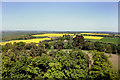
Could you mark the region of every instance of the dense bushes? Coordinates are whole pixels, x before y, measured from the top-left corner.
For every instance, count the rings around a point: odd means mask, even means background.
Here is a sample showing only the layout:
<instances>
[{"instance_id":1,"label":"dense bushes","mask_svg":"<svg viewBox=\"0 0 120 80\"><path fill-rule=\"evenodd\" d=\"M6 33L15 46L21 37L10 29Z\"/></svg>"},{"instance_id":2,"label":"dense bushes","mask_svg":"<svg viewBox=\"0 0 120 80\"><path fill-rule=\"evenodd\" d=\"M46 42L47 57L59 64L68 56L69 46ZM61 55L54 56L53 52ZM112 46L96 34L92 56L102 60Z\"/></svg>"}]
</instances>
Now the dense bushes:
<instances>
[{"instance_id":1,"label":"dense bushes","mask_svg":"<svg viewBox=\"0 0 120 80\"><path fill-rule=\"evenodd\" d=\"M72 51L67 53L60 50L61 51L51 51L48 53L50 54L41 52L43 54L39 55L35 55L34 57L29 54L28 50L25 50L13 51L9 49L7 52L3 53L3 69L2 73L3 79L10 79L8 78L17 79L26 79L30 78L31 79L36 78L36 79L40 78L44 78L46 79L50 78L59 79L59 78L66 79L70 79L83 78L87 78L88 72L89 63L88 56L80 51L79 50L75 51ZM54 55L49 55L52 54Z\"/></svg>"},{"instance_id":2,"label":"dense bushes","mask_svg":"<svg viewBox=\"0 0 120 80\"><path fill-rule=\"evenodd\" d=\"M6 80L7 79L21 79L19 80L28 79L43 79L41 78L48 79L63 79L67 80L69 79L74 80L78 79L99 80L112 80L117 79L116 72L115 74L112 70L112 66L104 52L97 52L100 51L110 52L112 51L116 52L116 46L114 45L111 46L110 44L106 45L98 43L91 43L85 42L83 38L80 41L76 39L70 40L72 39L64 39L67 41L61 40L58 39L58 40L50 42L39 42L39 44L31 43L27 44L22 42L18 43L12 43L14 44L9 43L3 46L2 47L2 78ZM90 50L94 50L89 53L84 53L79 49ZM92 57L93 64L91 61L89 57ZM93 54L90 56L87 55L91 53ZM73 45L72 43L77 43L75 44L77 45ZM75 38L78 38L79 40L79 36ZM95 49L99 51L94 51ZM79 44L78 46L77 44L78 42ZM82 47L78 47L82 45Z\"/></svg>"},{"instance_id":3,"label":"dense bushes","mask_svg":"<svg viewBox=\"0 0 120 80\"><path fill-rule=\"evenodd\" d=\"M5 49L5 46L9 47L12 46L14 47L12 48L8 48L7 51L5 51L3 50L2 63L2 70L3 68L2 74L2 78L5 79L42 79L40 78L49 79L88 79L112 79L116 78L116 77L112 71L112 67L110 62L109 62L107 57L103 54L105 53L95 52L90 52L93 53L93 58L94 62L90 68L89 64L90 64L88 55L84 53L78 49L75 49L71 51L67 51L57 50L49 50L48 52L46 48L45 50L45 44L47 43L39 43L37 47L34 43L28 44L20 43L18 44L9 44L5 45L4 48L2 48ZM21 45L22 47L20 51L19 49L13 50L17 45ZM32 48L27 48L24 46L28 46L29 44L31 47ZM22 45L23 44L25 45Z\"/></svg>"}]
</instances>

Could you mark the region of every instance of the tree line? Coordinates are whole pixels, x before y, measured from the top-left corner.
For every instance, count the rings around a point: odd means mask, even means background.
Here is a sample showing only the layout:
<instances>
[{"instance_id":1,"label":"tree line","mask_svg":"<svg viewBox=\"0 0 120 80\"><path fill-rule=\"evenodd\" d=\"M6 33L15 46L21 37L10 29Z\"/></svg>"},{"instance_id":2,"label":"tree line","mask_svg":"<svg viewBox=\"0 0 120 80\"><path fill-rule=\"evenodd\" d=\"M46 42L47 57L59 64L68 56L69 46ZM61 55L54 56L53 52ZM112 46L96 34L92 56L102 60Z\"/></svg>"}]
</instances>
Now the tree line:
<instances>
[{"instance_id":1,"label":"tree line","mask_svg":"<svg viewBox=\"0 0 120 80\"><path fill-rule=\"evenodd\" d=\"M46 48L52 49L51 48L52 45L54 48L55 49L71 49L78 48L82 50L96 50L102 52L110 53L115 54L119 54L120 52L120 44L117 45L110 43L94 42L85 41L83 36L81 35L77 35L75 36L77 37L73 38L69 35L64 35L64 36L57 39L56 40L58 41L54 41L51 43L46 43Z\"/></svg>"}]
</instances>

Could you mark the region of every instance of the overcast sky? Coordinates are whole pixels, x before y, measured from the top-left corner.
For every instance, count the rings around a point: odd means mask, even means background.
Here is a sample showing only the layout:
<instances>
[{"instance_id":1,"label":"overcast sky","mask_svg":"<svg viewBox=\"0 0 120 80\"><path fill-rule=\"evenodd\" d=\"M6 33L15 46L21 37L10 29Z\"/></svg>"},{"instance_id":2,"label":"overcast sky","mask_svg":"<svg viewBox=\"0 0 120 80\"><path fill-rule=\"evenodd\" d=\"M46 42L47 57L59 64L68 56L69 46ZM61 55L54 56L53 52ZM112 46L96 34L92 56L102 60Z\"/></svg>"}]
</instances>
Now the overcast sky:
<instances>
[{"instance_id":1,"label":"overcast sky","mask_svg":"<svg viewBox=\"0 0 120 80\"><path fill-rule=\"evenodd\" d=\"M37 30L44 31L42 30L51 31L108 31L117 32L118 30L118 3L116 2L3 2L2 5L2 20L3 24L2 30Z\"/></svg>"}]
</instances>

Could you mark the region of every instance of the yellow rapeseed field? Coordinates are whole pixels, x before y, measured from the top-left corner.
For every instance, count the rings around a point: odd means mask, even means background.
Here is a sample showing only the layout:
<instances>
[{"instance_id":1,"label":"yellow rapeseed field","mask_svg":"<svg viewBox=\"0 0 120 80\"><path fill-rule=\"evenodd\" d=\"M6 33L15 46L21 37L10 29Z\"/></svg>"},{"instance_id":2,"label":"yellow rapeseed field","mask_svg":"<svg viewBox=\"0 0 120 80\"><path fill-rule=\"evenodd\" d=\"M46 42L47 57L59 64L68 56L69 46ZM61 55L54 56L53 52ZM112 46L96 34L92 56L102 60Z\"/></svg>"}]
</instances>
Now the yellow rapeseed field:
<instances>
[{"instance_id":1,"label":"yellow rapeseed field","mask_svg":"<svg viewBox=\"0 0 120 80\"><path fill-rule=\"evenodd\" d=\"M0 42L1 45L6 45L4 44L8 43L21 42L31 43L32 42L39 43L39 41L50 40L52 39L50 38L37 38L35 39L22 40L14 40L6 42Z\"/></svg>"},{"instance_id":2,"label":"yellow rapeseed field","mask_svg":"<svg viewBox=\"0 0 120 80\"><path fill-rule=\"evenodd\" d=\"M0 45L5 45L7 43L22 42L31 43L32 42L39 43L39 41L50 40L52 39L50 38L35 38L37 39L33 39L23 40L15 40L4 42L0 42ZM66 34L56 34L51 33L47 34L44 34L32 35L36 37L42 36L55 37L59 37L64 35ZM104 37L91 36L82 36L86 39L102 39ZM74 34L68 34L72 36L74 37L73 38L76 36L73 36ZM68 35L67 33L66 35Z\"/></svg>"},{"instance_id":3,"label":"yellow rapeseed field","mask_svg":"<svg viewBox=\"0 0 120 80\"><path fill-rule=\"evenodd\" d=\"M102 39L104 37L92 36L82 36L86 39Z\"/></svg>"},{"instance_id":4,"label":"yellow rapeseed field","mask_svg":"<svg viewBox=\"0 0 120 80\"><path fill-rule=\"evenodd\" d=\"M81 34L92 35L108 35L110 34L106 34L98 33L79 33Z\"/></svg>"},{"instance_id":5,"label":"yellow rapeseed field","mask_svg":"<svg viewBox=\"0 0 120 80\"><path fill-rule=\"evenodd\" d=\"M86 39L102 39L104 37L94 36L82 36ZM72 37L75 38L76 34L75 36Z\"/></svg>"},{"instance_id":6,"label":"yellow rapeseed field","mask_svg":"<svg viewBox=\"0 0 120 80\"><path fill-rule=\"evenodd\" d=\"M4 42L0 42L0 45L5 45L7 43L22 42L31 43L32 42L39 43L39 41L50 40L52 39L50 38L36 38L38 39L34 39L22 40L15 40ZM66 34L59 34L55 33L57 34L51 33L47 34L40 34L34 35L32 36L38 37L42 36L55 37L59 37L64 35ZM72 36L73 35L75 34L68 34ZM67 33L66 35L68 35Z\"/></svg>"},{"instance_id":7,"label":"yellow rapeseed field","mask_svg":"<svg viewBox=\"0 0 120 80\"><path fill-rule=\"evenodd\" d=\"M50 34L43 34L31 35L37 37L43 36L54 37L59 37L64 35L66 34L59 34L55 33L57 34L53 33L48 33ZM69 34L71 36L75 34ZM68 35L67 33L66 35Z\"/></svg>"}]
</instances>

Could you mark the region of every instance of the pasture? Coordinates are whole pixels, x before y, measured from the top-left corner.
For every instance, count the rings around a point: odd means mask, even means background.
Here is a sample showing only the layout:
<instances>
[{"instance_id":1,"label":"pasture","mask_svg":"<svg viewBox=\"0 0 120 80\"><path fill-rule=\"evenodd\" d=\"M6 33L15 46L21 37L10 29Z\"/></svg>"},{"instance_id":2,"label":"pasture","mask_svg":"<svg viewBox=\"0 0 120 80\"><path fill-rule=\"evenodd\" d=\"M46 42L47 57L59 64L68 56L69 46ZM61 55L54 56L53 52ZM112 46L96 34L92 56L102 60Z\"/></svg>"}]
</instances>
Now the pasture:
<instances>
[{"instance_id":1,"label":"pasture","mask_svg":"<svg viewBox=\"0 0 120 80\"><path fill-rule=\"evenodd\" d=\"M108 43L112 43L117 45L118 43L119 45L118 40L119 42L120 38L115 38L105 37L101 39L100 38L99 42Z\"/></svg>"}]
</instances>

